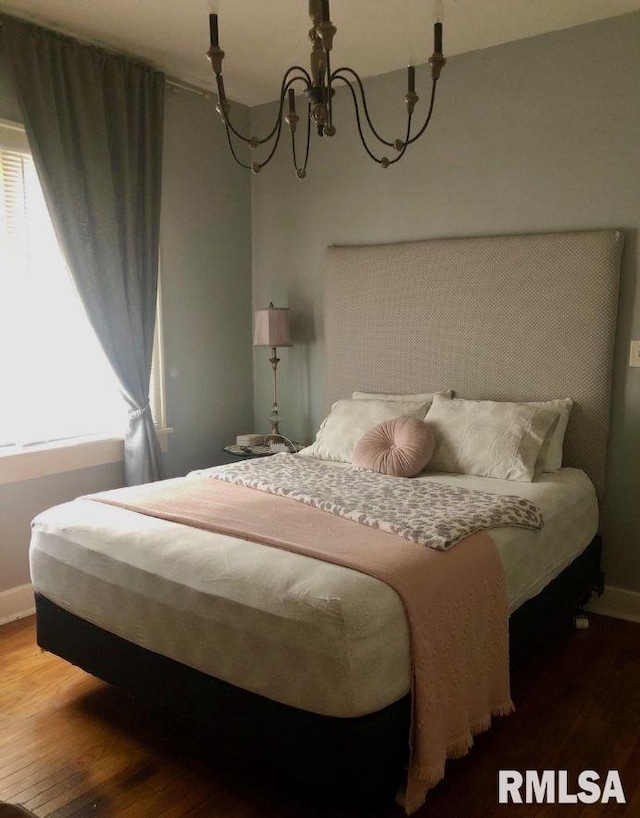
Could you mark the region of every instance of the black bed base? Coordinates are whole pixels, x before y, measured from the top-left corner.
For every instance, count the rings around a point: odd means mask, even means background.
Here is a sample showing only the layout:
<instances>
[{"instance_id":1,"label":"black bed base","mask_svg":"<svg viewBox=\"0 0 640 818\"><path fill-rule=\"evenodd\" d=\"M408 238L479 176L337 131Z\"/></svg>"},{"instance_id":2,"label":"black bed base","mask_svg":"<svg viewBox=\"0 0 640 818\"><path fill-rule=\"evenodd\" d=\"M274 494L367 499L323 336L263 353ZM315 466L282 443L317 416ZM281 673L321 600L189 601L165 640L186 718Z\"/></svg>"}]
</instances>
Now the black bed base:
<instances>
[{"instance_id":1,"label":"black bed base","mask_svg":"<svg viewBox=\"0 0 640 818\"><path fill-rule=\"evenodd\" d=\"M278 703L225 682L133 644L65 611L40 594L36 594L37 640L40 646L170 715L194 723L211 733L216 742L231 754L257 759L308 783L322 782L323 788L342 789L346 784L354 795L377 795L397 788L407 764L410 715L409 695L376 713L356 718L342 718L323 716ZM513 658L562 619L568 622L575 611L601 583L600 565L601 541L596 537L585 551L536 597L521 606L510 618L510 638Z\"/></svg>"}]
</instances>

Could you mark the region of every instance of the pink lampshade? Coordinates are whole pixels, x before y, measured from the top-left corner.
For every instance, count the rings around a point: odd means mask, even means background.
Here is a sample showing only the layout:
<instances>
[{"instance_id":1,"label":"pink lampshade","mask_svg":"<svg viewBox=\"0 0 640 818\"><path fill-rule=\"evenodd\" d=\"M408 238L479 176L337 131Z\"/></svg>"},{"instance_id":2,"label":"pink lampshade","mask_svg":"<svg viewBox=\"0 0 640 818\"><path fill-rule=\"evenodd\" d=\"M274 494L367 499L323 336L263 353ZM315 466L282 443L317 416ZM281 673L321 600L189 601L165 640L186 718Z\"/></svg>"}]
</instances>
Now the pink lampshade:
<instances>
[{"instance_id":1,"label":"pink lampshade","mask_svg":"<svg viewBox=\"0 0 640 818\"><path fill-rule=\"evenodd\" d=\"M292 346L289 330L289 312L288 308L275 308L271 302L268 309L255 311L254 334L253 346L279 347L285 347Z\"/></svg>"}]
</instances>

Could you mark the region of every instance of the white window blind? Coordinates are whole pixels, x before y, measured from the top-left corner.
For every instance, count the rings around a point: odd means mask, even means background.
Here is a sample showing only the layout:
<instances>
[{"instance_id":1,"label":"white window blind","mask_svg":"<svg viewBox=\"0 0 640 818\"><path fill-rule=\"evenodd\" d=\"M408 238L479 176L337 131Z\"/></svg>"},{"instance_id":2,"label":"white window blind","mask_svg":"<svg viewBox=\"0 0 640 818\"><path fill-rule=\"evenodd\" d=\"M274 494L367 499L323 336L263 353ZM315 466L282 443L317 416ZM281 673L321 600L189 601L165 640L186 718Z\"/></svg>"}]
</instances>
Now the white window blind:
<instances>
[{"instance_id":1,"label":"white window blind","mask_svg":"<svg viewBox=\"0 0 640 818\"><path fill-rule=\"evenodd\" d=\"M23 134L0 126L0 189L0 446L21 446L99 433L122 434L125 426L126 410L118 389L116 379L88 321L55 236L35 169Z\"/></svg>"}]
</instances>

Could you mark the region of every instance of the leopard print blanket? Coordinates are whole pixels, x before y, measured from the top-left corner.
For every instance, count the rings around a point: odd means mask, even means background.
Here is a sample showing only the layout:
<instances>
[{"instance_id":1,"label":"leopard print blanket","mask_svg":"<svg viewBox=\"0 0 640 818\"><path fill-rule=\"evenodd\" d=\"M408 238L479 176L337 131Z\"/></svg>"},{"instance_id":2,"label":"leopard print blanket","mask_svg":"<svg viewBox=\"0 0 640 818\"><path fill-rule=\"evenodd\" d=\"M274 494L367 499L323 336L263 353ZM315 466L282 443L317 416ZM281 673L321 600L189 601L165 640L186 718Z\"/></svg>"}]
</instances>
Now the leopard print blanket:
<instances>
[{"instance_id":1,"label":"leopard print blanket","mask_svg":"<svg viewBox=\"0 0 640 818\"><path fill-rule=\"evenodd\" d=\"M205 471L211 478L288 498L353 521L397 535L417 544L440 550L447 550L472 533L503 526L540 530L544 524L539 508L529 500L515 495L500 495L415 479L387 476L377 472L352 468L340 468L312 458L281 453L268 458L249 460Z\"/></svg>"}]
</instances>

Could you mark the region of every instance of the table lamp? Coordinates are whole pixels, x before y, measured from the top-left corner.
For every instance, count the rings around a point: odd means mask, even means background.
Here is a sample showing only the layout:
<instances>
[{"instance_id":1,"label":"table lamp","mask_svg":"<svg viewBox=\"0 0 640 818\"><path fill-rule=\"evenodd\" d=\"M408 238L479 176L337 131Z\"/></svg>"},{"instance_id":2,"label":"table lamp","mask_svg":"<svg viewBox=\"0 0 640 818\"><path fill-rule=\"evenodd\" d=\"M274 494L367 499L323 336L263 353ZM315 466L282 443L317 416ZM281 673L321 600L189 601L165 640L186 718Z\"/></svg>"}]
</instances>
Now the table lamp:
<instances>
[{"instance_id":1,"label":"table lamp","mask_svg":"<svg viewBox=\"0 0 640 818\"><path fill-rule=\"evenodd\" d=\"M289 330L289 312L288 308L275 307L271 301L268 309L254 311L255 318L254 323L254 333L253 346L271 347L271 356L270 361L272 368L273 400L272 409L269 419L271 426L271 430L265 441L266 445L270 445L275 442L281 440L279 428L279 409L277 399L277 367L280 360L277 356L277 347L292 347Z\"/></svg>"}]
</instances>

